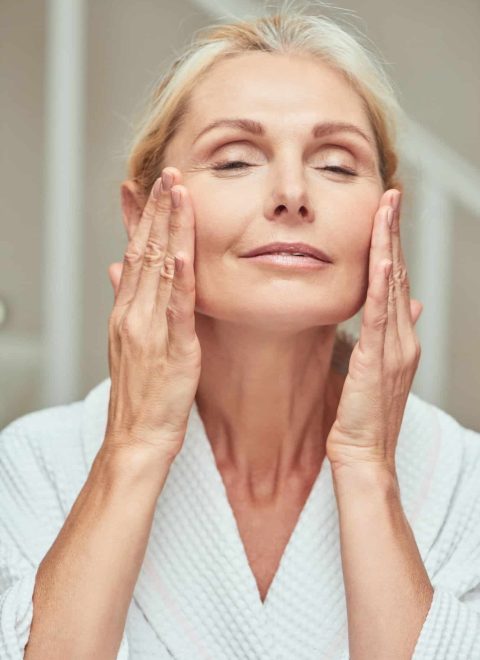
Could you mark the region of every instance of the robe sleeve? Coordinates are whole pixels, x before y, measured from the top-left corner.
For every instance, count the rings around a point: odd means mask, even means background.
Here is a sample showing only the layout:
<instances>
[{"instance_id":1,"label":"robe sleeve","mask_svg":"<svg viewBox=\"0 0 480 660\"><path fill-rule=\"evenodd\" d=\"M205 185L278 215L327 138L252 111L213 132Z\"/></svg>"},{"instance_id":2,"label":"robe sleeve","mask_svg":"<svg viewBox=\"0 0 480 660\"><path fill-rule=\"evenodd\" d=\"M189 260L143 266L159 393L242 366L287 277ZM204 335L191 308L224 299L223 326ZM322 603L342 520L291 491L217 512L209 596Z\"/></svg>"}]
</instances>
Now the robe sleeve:
<instances>
[{"instance_id":1,"label":"robe sleeve","mask_svg":"<svg viewBox=\"0 0 480 660\"><path fill-rule=\"evenodd\" d=\"M434 556L435 574L431 579L434 590L432 602L414 650L412 660L480 660L480 434L462 427L460 439L464 444L463 449L462 468L450 509L439 533L433 551Z\"/></svg>"},{"instance_id":2,"label":"robe sleeve","mask_svg":"<svg viewBox=\"0 0 480 660\"><path fill-rule=\"evenodd\" d=\"M455 658L466 660L478 660L480 656L480 591L476 589L476 597L473 601L469 598L467 602L462 598L457 598L452 592L440 587L435 587L432 603L415 648L412 660L451 660Z\"/></svg>"},{"instance_id":3,"label":"robe sleeve","mask_svg":"<svg viewBox=\"0 0 480 660\"><path fill-rule=\"evenodd\" d=\"M23 660L33 618L33 595L37 571L41 561L53 543L63 525L65 515L52 470L48 470L48 462L43 462L42 449L32 436L32 429L25 430L26 419L38 413L33 413L12 422L0 432L0 659L5 660ZM129 651L127 637L124 631L116 660L129 660Z\"/></svg>"}]
</instances>

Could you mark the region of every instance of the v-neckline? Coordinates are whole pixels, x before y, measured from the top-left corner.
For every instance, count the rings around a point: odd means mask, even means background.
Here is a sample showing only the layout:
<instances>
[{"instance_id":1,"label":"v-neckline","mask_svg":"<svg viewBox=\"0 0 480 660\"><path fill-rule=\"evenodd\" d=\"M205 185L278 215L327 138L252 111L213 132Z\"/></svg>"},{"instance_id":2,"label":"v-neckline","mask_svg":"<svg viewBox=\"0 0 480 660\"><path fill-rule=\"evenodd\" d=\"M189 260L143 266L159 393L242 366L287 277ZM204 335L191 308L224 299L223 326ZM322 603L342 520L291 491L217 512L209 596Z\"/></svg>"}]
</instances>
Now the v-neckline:
<instances>
[{"instance_id":1,"label":"v-neckline","mask_svg":"<svg viewBox=\"0 0 480 660\"><path fill-rule=\"evenodd\" d=\"M255 576L250 564L234 511L228 496L227 489L221 473L217 465L215 456L196 402L194 399L191 413L196 433L192 433L189 439L202 444L202 450L208 458L221 499L219 503L234 532L234 539L238 556L242 558L243 568L254 588L258 601L256 605L265 615L271 608L271 604L275 599L275 593L282 589L283 575L287 570L291 555L295 556L294 550L311 518L314 500L318 498L320 490L326 493L327 482L331 484L331 475L329 459L325 456L321 464L320 469L313 483L283 551L264 600L262 601Z\"/></svg>"},{"instance_id":2,"label":"v-neckline","mask_svg":"<svg viewBox=\"0 0 480 660\"><path fill-rule=\"evenodd\" d=\"M182 660L194 657L203 660L228 656L233 650L237 657L283 660L294 657L348 658L348 625L342 568L338 513L329 460L324 460L285 548L263 603L204 426L194 402L187 428L184 446L171 467L162 495L158 500L146 554L132 598L132 604L139 609L165 649ZM397 461L402 500L423 557L427 555L434 542L437 526L424 524L428 501L435 501L434 467L441 456L442 421L436 408L410 393L398 442ZM105 379L87 395L82 420L82 443L87 474L104 438L108 415L110 379ZM427 443L414 442L421 436L427 438ZM428 474L420 472L428 466Z\"/></svg>"},{"instance_id":3,"label":"v-neckline","mask_svg":"<svg viewBox=\"0 0 480 660\"><path fill-rule=\"evenodd\" d=\"M327 651L344 646L346 629L345 598L340 555L338 515L329 460L324 460L285 547L264 601L261 597L204 425L194 400L189 418L183 447L171 467L161 495L157 502L148 545L132 599L164 646L177 657L184 659L194 657L205 660L229 655L233 636L238 657L261 657L267 660L282 660L295 655L300 643L305 657L317 657L324 629L333 636ZM85 438L85 460L88 471L103 439L107 422L110 379L106 380L89 395L82 424ZM292 631L287 640L283 638L287 629Z\"/></svg>"},{"instance_id":4,"label":"v-neckline","mask_svg":"<svg viewBox=\"0 0 480 660\"><path fill-rule=\"evenodd\" d=\"M262 618L275 613L276 599L279 592L279 607L281 607L281 594L290 577L290 571L296 571L293 562L297 560L302 540L312 530L318 531L332 514L338 522L338 515L334 494L330 460L325 457L280 558L277 568L269 586L265 599L262 601L255 576L249 562L246 550L221 472L218 468L213 450L195 398L190 412L189 427L192 433L187 433L184 443L197 442L201 445L203 455L208 457L208 463L218 496L223 519L228 521L229 526L233 533L233 540L235 544L237 557L241 558L242 572L256 596L256 601L253 605ZM350 356L356 340L354 335L342 328L337 330L331 362L336 373L347 374Z\"/></svg>"}]
</instances>

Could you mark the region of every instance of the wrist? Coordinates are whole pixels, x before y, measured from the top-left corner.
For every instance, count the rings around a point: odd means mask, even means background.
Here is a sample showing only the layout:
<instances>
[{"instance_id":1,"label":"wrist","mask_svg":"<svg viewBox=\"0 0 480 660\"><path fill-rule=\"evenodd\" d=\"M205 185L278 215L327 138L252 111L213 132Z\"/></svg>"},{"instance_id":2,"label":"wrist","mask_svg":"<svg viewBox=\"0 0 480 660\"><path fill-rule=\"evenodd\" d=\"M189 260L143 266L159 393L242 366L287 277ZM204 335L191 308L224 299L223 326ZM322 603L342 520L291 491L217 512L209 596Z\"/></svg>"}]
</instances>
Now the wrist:
<instances>
[{"instance_id":1,"label":"wrist","mask_svg":"<svg viewBox=\"0 0 480 660\"><path fill-rule=\"evenodd\" d=\"M97 471L110 487L114 487L118 485L125 485L130 489L135 487L161 492L175 457L155 447L150 448L115 445L111 446L104 442L96 455L92 469Z\"/></svg>"},{"instance_id":2,"label":"wrist","mask_svg":"<svg viewBox=\"0 0 480 660\"><path fill-rule=\"evenodd\" d=\"M399 496L400 492L396 469L389 465L365 462L360 462L356 464L332 465L332 478L336 496L349 497L361 497L365 495L370 498L373 493L380 493L387 497L391 496L394 497Z\"/></svg>"}]
</instances>

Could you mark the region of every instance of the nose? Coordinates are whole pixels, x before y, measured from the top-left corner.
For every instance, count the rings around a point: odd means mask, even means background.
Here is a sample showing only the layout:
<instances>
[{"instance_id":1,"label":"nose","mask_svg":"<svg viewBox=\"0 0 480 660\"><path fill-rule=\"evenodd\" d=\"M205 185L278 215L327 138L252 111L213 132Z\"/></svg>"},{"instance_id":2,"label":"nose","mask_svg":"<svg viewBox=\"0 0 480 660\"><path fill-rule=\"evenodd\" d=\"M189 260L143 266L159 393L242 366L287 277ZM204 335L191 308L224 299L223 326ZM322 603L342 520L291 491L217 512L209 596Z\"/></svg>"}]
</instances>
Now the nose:
<instances>
[{"instance_id":1,"label":"nose","mask_svg":"<svg viewBox=\"0 0 480 660\"><path fill-rule=\"evenodd\" d=\"M291 162L284 164L281 174L277 168L275 175L275 180L267 206L265 215L268 219L273 221L296 222L312 222L314 218L313 208L307 192L304 176L300 168L296 172Z\"/></svg>"}]
</instances>

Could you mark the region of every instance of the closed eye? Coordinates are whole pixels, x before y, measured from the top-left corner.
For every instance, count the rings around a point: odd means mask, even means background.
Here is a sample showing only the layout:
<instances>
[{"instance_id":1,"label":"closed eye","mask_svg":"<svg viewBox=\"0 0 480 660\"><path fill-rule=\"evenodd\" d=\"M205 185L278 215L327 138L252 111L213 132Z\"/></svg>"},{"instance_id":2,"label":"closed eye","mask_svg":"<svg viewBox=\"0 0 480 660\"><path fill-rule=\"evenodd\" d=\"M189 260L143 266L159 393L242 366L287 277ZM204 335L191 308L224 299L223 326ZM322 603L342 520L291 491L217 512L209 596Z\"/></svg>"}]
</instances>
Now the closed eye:
<instances>
[{"instance_id":1,"label":"closed eye","mask_svg":"<svg viewBox=\"0 0 480 660\"><path fill-rule=\"evenodd\" d=\"M245 162L241 161L223 161L225 162L215 163L213 167L214 171L215 170L240 169L245 166L249 166L249 164ZM238 164L241 167L237 167Z\"/></svg>"},{"instance_id":2,"label":"closed eye","mask_svg":"<svg viewBox=\"0 0 480 660\"><path fill-rule=\"evenodd\" d=\"M224 170L243 169L244 167L253 166L243 161L237 161L227 161L214 164L213 169L216 170ZM337 173L343 174L349 176L358 176L355 172L339 166L327 166L323 168L315 168L315 169L331 171Z\"/></svg>"},{"instance_id":3,"label":"closed eye","mask_svg":"<svg viewBox=\"0 0 480 660\"><path fill-rule=\"evenodd\" d=\"M335 172L351 176L357 176L357 175L354 171L343 168L339 166L327 166L323 168L316 168L316 169L332 171Z\"/></svg>"}]
</instances>

